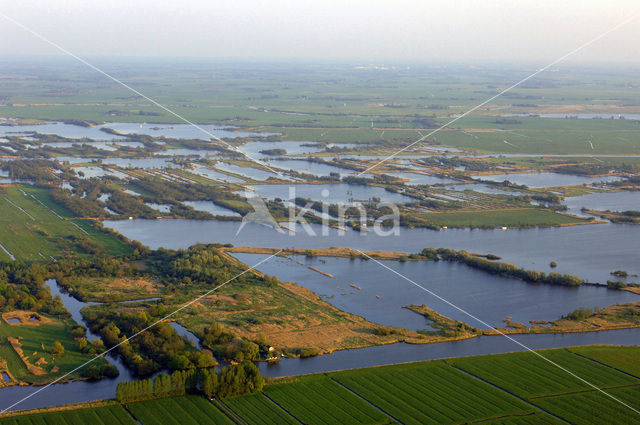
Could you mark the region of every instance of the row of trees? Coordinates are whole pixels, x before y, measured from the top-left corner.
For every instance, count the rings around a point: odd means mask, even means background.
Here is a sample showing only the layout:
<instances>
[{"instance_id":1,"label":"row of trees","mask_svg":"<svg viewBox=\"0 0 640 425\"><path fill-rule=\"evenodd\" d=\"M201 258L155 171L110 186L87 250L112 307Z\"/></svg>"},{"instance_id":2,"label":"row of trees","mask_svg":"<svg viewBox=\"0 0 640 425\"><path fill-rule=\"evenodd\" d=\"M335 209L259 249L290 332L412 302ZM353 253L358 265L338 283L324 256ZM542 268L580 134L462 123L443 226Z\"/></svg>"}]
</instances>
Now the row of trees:
<instances>
[{"instance_id":1,"label":"row of trees","mask_svg":"<svg viewBox=\"0 0 640 425\"><path fill-rule=\"evenodd\" d=\"M474 255L470 254L465 251L458 251L441 248L436 250L439 259L447 261L456 261L471 267L485 271L492 274L519 279L528 282L567 286L579 286L585 283L583 280L575 275L552 272L548 274L544 272L520 268L513 264L504 262L493 261ZM425 249L420 255L432 259L434 254L433 250Z\"/></svg>"},{"instance_id":2,"label":"row of trees","mask_svg":"<svg viewBox=\"0 0 640 425\"><path fill-rule=\"evenodd\" d=\"M192 369L183 371L175 371L170 375L163 373L158 374L154 379L146 379L119 383L116 392L116 399L121 402L131 402L164 397L177 396L199 392L210 398L223 398L249 394L262 391L264 384L264 380L255 364L246 361L240 364L227 366L217 371L213 368Z\"/></svg>"},{"instance_id":3,"label":"row of trees","mask_svg":"<svg viewBox=\"0 0 640 425\"><path fill-rule=\"evenodd\" d=\"M623 289L629 287L640 287L640 283L629 282L617 281L607 280L607 287L610 289Z\"/></svg>"}]
</instances>

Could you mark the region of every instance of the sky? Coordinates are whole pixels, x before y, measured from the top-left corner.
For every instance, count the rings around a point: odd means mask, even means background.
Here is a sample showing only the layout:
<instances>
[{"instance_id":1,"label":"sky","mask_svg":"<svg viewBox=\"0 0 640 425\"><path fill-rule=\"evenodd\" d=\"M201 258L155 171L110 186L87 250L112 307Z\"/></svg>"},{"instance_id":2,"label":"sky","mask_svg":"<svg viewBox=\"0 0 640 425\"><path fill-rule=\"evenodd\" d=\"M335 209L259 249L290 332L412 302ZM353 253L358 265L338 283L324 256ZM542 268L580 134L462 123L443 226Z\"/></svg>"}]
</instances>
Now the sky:
<instances>
[{"instance_id":1,"label":"sky","mask_svg":"<svg viewBox=\"0 0 640 425\"><path fill-rule=\"evenodd\" d=\"M50 55L63 54L5 18L9 17L74 53L84 57L179 57L249 59L351 60L370 63L507 61L511 62L552 61L640 12L640 0L386 0L237 0L231 1L209 0L112 0L102 1L0 0L0 57ZM570 62L594 62L599 63L640 62L640 17L571 57Z\"/></svg>"}]
</instances>

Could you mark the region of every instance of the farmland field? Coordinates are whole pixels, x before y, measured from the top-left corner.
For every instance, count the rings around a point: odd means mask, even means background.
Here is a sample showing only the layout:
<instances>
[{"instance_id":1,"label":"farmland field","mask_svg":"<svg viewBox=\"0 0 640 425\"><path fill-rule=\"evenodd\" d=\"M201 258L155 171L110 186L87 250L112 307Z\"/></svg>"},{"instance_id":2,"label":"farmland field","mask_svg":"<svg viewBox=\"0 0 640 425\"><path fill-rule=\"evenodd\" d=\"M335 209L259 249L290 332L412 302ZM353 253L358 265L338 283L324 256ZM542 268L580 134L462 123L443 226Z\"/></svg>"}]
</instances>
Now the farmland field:
<instances>
[{"instance_id":1,"label":"farmland field","mask_svg":"<svg viewBox=\"0 0 640 425\"><path fill-rule=\"evenodd\" d=\"M470 373L520 397L529 398L583 391L593 389L588 384L569 375L564 371L533 353L519 353L450 360L452 365ZM638 384L638 380L608 367L576 355L564 349L544 351L544 356L556 364L569 370L599 388L633 384Z\"/></svg>"},{"instance_id":2,"label":"farmland field","mask_svg":"<svg viewBox=\"0 0 640 425\"><path fill-rule=\"evenodd\" d=\"M483 424L494 425L549 425L564 424L565 422L551 415L543 413L534 413L536 414L517 415L504 417L492 420L482 422Z\"/></svg>"},{"instance_id":3,"label":"farmland field","mask_svg":"<svg viewBox=\"0 0 640 425\"><path fill-rule=\"evenodd\" d=\"M299 422L283 410L265 396L260 394L251 395L226 399L223 403L242 419L249 423L258 425L283 424L296 424Z\"/></svg>"},{"instance_id":4,"label":"farmland field","mask_svg":"<svg viewBox=\"0 0 640 425\"><path fill-rule=\"evenodd\" d=\"M616 347L597 346L593 347L581 347L571 348L570 351L581 355L615 368L621 371L635 376L640 378L640 362L638 359L637 349L633 347Z\"/></svg>"},{"instance_id":5,"label":"farmland field","mask_svg":"<svg viewBox=\"0 0 640 425\"><path fill-rule=\"evenodd\" d=\"M79 425L83 424L100 425L134 425L137 423L121 405L114 405L113 406L86 408L74 410L42 413L5 418L0 418L0 425L40 425L45 424L68 425Z\"/></svg>"},{"instance_id":6,"label":"farmland field","mask_svg":"<svg viewBox=\"0 0 640 425\"><path fill-rule=\"evenodd\" d=\"M593 390L576 394L537 398L533 402L550 413L556 415L573 424L580 425L596 425L600 424L621 425L639 423L638 414L623 406L617 401L597 391ZM640 384L631 387L610 389L606 390L608 394L629 405L637 408L640 395Z\"/></svg>"},{"instance_id":7,"label":"farmland field","mask_svg":"<svg viewBox=\"0 0 640 425\"><path fill-rule=\"evenodd\" d=\"M265 395L305 424L329 424L339 422L343 424L383 424L394 423L391 419L366 402L325 376L300 377L298 382L268 386L265 390Z\"/></svg>"},{"instance_id":8,"label":"farmland field","mask_svg":"<svg viewBox=\"0 0 640 425\"><path fill-rule=\"evenodd\" d=\"M334 374L333 378L405 424L450 424L520 413L533 412L534 408L488 385L452 368L441 361L427 363L359 370Z\"/></svg>"},{"instance_id":9,"label":"farmland field","mask_svg":"<svg viewBox=\"0 0 640 425\"><path fill-rule=\"evenodd\" d=\"M182 397L170 398L147 401L129 404L127 406L134 416L144 425L160 425L169 424L192 425L202 425L213 424L217 425L234 424L229 418L205 398L198 396L184 396Z\"/></svg>"}]
</instances>

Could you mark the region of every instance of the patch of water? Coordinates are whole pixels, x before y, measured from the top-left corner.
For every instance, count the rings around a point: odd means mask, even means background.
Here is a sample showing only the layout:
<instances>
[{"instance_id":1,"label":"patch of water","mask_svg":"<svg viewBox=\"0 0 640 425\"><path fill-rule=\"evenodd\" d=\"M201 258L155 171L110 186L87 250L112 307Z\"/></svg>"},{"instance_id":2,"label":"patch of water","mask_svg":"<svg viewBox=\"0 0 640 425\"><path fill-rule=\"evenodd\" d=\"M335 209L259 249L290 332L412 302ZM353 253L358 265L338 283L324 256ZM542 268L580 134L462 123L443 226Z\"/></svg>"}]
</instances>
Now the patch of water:
<instances>
[{"instance_id":1,"label":"patch of water","mask_svg":"<svg viewBox=\"0 0 640 425\"><path fill-rule=\"evenodd\" d=\"M404 184L411 185L430 185L452 183L456 183L456 180L430 175L418 173L402 172L385 172L384 174L391 176L397 177L403 179L408 179L410 180Z\"/></svg>"},{"instance_id":2,"label":"patch of water","mask_svg":"<svg viewBox=\"0 0 640 425\"><path fill-rule=\"evenodd\" d=\"M184 201L183 204L190 206L196 210L201 211L208 212L215 216L217 215L224 216L240 216L240 214L234 211L221 206L214 203L210 201Z\"/></svg>"},{"instance_id":3,"label":"patch of water","mask_svg":"<svg viewBox=\"0 0 640 425\"><path fill-rule=\"evenodd\" d=\"M493 326L504 326L503 320L510 316L512 321L529 324L528 320L555 320L579 307L606 307L614 304L638 301L638 295L625 291L610 290L604 287L586 286L577 288L549 285L532 285L515 279L499 277L473 269L464 265L442 261L410 261L403 263L392 261L384 261L386 266L422 285L447 300L455 300L456 305ZM363 317L378 324L424 330L426 319L402 307L413 304L423 304L450 318L483 327L461 311L425 292L372 261L333 258L311 259L300 256L294 256L290 259L276 257L259 265L258 270L269 275L276 275L282 280L296 282L318 294L340 309ZM242 262L249 265L255 264L268 256L256 254L233 254ZM309 265L333 276L329 277L310 270ZM358 286L360 290L353 288L351 284Z\"/></svg>"},{"instance_id":4,"label":"patch of water","mask_svg":"<svg viewBox=\"0 0 640 425\"><path fill-rule=\"evenodd\" d=\"M622 180L624 178L617 176L600 176L596 177L578 176L548 172L542 172L540 173L519 173L505 174L483 175L472 176L477 179L499 182L507 181L519 185L525 185L534 188L561 186L591 184L602 182L610 182Z\"/></svg>"},{"instance_id":5,"label":"patch of water","mask_svg":"<svg viewBox=\"0 0 640 425\"><path fill-rule=\"evenodd\" d=\"M383 202L390 202L399 203L414 202L417 200L405 195L388 191L381 187L357 185L353 185L341 183L339 184L296 184L289 185L269 184L248 186L248 190L252 190L259 196L270 199L274 199L279 198L285 200L291 200L296 197L306 198L329 203L360 201L368 201L374 198L378 198Z\"/></svg>"},{"instance_id":6,"label":"patch of water","mask_svg":"<svg viewBox=\"0 0 640 425\"><path fill-rule=\"evenodd\" d=\"M169 213L171 210L172 205L170 204L161 204L145 202L146 203L144 204L153 209L163 213Z\"/></svg>"},{"instance_id":7,"label":"patch of water","mask_svg":"<svg viewBox=\"0 0 640 425\"><path fill-rule=\"evenodd\" d=\"M270 166L288 170L293 170L302 173L318 176L328 176L332 173L336 173L341 176L354 172L353 171L324 163L320 163L304 160L271 160L267 162Z\"/></svg>"}]
</instances>

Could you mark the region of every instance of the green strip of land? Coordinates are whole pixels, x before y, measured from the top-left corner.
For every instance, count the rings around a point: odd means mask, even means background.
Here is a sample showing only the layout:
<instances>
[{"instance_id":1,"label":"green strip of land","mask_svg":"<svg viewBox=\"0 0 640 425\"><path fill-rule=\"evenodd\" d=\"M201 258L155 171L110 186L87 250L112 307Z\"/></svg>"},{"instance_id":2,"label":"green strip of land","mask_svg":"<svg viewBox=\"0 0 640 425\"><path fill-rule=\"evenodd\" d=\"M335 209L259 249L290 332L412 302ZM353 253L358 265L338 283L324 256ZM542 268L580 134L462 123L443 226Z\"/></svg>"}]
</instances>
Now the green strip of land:
<instances>
[{"instance_id":1,"label":"green strip of land","mask_svg":"<svg viewBox=\"0 0 640 425\"><path fill-rule=\"evenodd\" d=\"M515 209L493 210L485 210L442 212L422 214L417 216L435 225L453 227L487 227L494 228L503 226L508 227L562 226L593 223L593 221L589 219L580 218L543 209L531 208L513 208Z\"/></svg>"},{"instance_id":2,"label":"green strip of land","mask_svg":"<svg viewBox=\"0 0 640 425\"><path fill-rule=\"evenodd\" d=\"M482 422L492 424L636 424L640 419L635 412L533 353L515 353L431 361L278 379L265 386L263 393L227 399L210 401L197 395L152 400L122 405L112 402L83 405L76 409L11 416L0 419L0 424L66 424L92 418L98 413L109 417L109 423L129 424L137 422L143 425L160 424L333 424L454 424ZM640 347L593 346L539 351L542 355L624 402L637 409L640 396ZM107 423L102 419L96 419L95 424Z\"/></svg>"}]
</instances>

